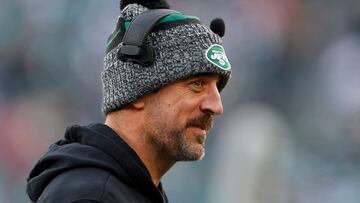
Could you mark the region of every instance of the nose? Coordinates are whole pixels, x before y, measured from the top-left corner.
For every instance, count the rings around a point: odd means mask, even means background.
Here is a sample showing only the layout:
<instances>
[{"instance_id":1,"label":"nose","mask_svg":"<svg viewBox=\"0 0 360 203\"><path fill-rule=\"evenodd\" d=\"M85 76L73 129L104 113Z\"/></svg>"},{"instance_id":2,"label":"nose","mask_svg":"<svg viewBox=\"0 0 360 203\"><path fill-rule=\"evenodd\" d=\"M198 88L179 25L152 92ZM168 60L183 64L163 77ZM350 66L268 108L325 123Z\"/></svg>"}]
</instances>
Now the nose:
<instances>
[{"instance_id":1,"label":"nose","mask_svg":"<svg viewBox=\"0 0 360 203\"><path fill-rule=\"evenodd\" d=\"M202 102L201 101L200 110L203 112L212 115L219 115L223 114L223 107L220 94L216 85L214 85L208 90L206 95Z\"/></svg>"}]
</instances>

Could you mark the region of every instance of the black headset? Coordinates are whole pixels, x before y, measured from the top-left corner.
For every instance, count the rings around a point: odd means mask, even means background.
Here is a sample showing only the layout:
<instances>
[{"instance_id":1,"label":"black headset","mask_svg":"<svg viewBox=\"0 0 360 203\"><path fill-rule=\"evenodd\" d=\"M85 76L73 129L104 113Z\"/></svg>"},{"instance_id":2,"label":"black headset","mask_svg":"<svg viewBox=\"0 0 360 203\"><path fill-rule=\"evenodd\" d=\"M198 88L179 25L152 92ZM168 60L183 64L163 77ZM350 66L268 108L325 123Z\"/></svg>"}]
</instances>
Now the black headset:
<instances>
[{"instance_id":1,"label":"black headset","mask_svg":"<svg viewBox=\"0 0 360 203\"><path fill-rule=\"evenodd\" d=\"M154 60L154 52L152 47L145 44L145 39L154 27L158 20L170 14L175 13L180 13L174 10L166 9L155 9L149 10L144 12L135 18L131 23L129 27L126 31L124 35L122 45L120 49L117 54L118 59L122 61L130 62L134 62L139 64L143 66L147 66L152 64Z\"/></svg>"},{"instance_id":2,"label":"black headset","mask_svg":"<svg viewBox=\"0 0 360 203\"><path fill-rule=\"evenodd\" d=\"M132 62L137 63L143 66L148 66L152 64L154 60L154 51L152 47L145 44L145 39L155 26L158 21L162 18L168 15L180 12L168 9L151 9L144 12L135 18L131 23L129 27L125 32L122 42L122 45L120 49L117 54L118 59L125 62ZM211 21L210 29L221 37L224 36L225 30L225 23L221 18L217 18Z\"/></svg>"}]
</instances>

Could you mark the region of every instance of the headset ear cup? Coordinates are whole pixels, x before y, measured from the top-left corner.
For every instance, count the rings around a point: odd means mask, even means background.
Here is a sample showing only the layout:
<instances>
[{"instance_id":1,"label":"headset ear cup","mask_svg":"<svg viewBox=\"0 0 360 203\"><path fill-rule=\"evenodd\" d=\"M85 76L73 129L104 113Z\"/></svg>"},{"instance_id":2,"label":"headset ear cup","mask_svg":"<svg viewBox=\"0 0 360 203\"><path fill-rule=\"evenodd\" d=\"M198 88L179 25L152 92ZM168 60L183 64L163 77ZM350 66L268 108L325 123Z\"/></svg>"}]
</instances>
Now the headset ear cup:
<instances>
[{"instance_id":1,"label":"headset ear cup","mask_svg":"<svg viewBox=\"0 0 360 203\"><path fill-rule=\"evenodd\" d=\"M144 46L142 50L142 52L140 56L141 58L142 64L143 66L147 66L152 64L154 60L154 51L152 47L150 46Z\"/></svg>"}]
</instances>

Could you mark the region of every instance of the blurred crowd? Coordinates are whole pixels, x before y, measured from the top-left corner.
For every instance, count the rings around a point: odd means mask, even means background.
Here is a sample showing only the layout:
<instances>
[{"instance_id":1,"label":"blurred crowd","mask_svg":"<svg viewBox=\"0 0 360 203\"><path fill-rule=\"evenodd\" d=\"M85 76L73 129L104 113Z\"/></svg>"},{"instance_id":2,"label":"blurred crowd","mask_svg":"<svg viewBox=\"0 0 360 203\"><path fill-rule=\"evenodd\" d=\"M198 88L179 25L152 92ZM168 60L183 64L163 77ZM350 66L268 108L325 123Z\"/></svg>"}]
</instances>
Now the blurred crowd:
<instances>
[{"instance_id":1,"label":"blurred crowd","mask_svg":"<svg viewBox=\"0 0 360 203\"><path fill-rule=\"evenodd\" d=\"M222 93L225 114L218 119L207 140L207 155L203 161L191 163L178 163L164 178L164 185L171 202L178 203L186 202L227 203L359 203L360 197L360 2L356 0L230 0L224 1L206 0L185 1L169 0L173 9L197 16L207 25L215 17L222 17L226 23L226 32L223 39L228 57L232 65L233 74L230 84ZM100 77L107 38L114 28L119 11L119 1L71 0L46 1L42 0L0 0L0 203L17 203L30 202L25 193L26 178L30 170L49 145L62 137L66 127L73 124L87 124L93 122L103 122L104 118L100 109L102 95Z\"/></svg>"}]
</instances>

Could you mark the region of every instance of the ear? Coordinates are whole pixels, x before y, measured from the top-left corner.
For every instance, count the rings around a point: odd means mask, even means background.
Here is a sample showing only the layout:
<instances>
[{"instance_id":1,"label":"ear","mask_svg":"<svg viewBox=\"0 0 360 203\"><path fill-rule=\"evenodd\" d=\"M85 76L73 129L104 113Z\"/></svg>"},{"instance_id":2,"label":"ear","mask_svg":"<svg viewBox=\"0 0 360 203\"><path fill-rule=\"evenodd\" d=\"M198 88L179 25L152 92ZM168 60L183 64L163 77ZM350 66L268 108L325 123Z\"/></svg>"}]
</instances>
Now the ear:
<instances>
[{"instance_id":1,"label":"ear","mask_svg":"<svg viewBox=\"0 0 360 203\"><path fill-rule=\"evenodd\" d=\"M139 110L143 109L145 105L145 102L143 98L141 98L131 103L131 106L136 109Z\"/></svg>"}]
</instances>

